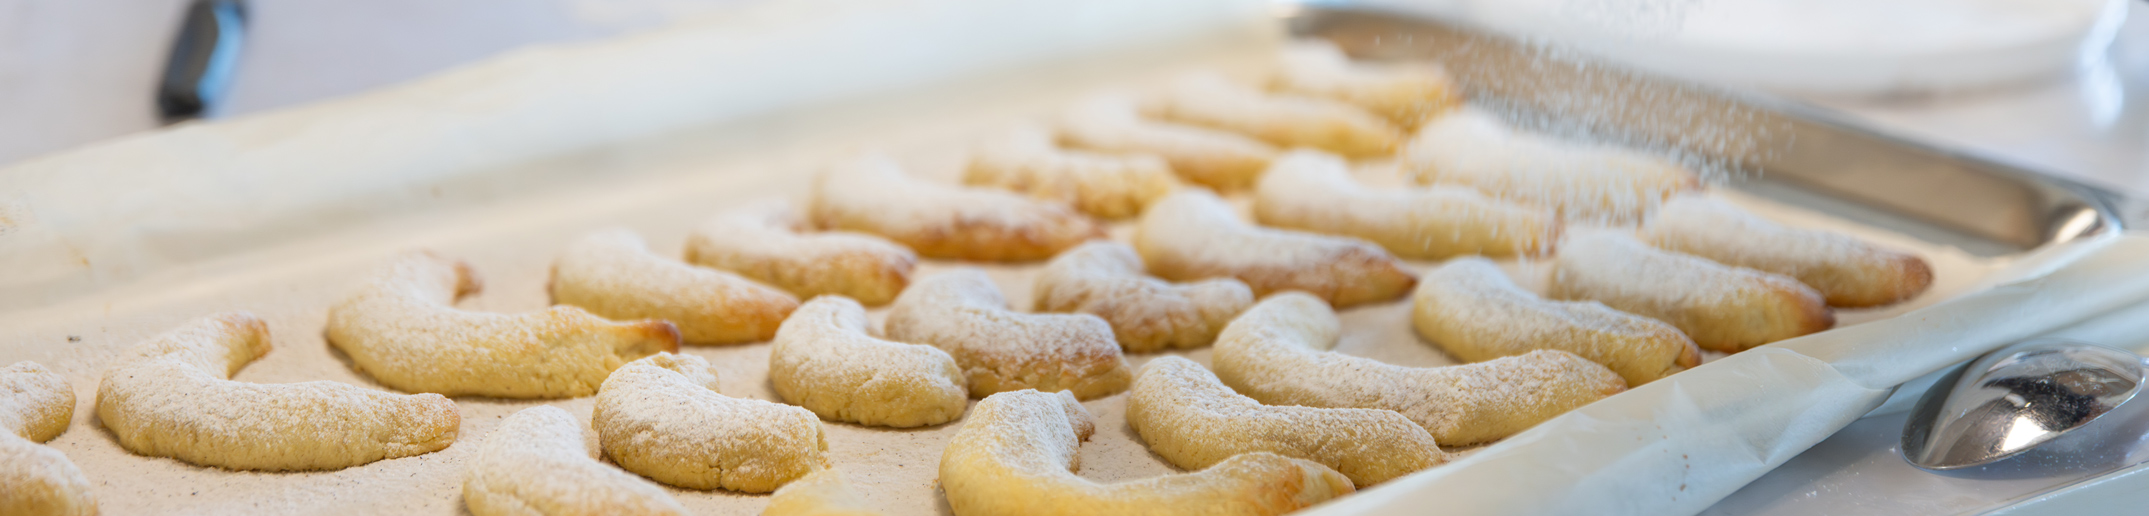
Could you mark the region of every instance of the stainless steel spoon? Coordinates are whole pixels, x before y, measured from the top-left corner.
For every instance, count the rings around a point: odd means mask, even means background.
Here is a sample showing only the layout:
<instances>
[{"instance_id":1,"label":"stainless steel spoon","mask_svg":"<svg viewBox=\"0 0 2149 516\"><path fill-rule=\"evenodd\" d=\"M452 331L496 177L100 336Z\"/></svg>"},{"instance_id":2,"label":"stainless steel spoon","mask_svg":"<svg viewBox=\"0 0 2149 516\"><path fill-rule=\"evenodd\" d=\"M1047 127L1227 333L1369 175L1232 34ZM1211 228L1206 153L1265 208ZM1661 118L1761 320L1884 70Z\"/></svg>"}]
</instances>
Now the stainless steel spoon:
<instances>
[{"instance_id":1,"label":"stainless steel spoon","mask_svg":"<svg viewBox=\"0 0 2149 516\"><path fill-rule=\"evenodd\" d=\"M1989 353L1937 381L1910 412L1904 431L1901 450L1906 460L1916 467L1931 470L1951 470L1982 465L2014 456L2084 426L2140 393L2145 377L2144 359L2132 353L2093 344L2060 340L2035 340L2016 344Z\"/></svg>"}]
</instances>

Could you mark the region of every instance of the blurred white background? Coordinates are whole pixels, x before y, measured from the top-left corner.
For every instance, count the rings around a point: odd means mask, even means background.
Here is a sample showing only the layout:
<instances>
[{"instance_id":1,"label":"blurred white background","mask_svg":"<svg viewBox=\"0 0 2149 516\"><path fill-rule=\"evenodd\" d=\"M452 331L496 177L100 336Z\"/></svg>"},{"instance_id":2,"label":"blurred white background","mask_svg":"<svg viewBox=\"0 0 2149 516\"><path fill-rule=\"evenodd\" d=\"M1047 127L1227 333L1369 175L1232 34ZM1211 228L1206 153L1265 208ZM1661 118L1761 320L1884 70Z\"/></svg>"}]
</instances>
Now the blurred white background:
<instances>
[{"instance_id":1,"label":"blurred white background","mask_svg":"<svg viewBox=\"0 0 2149 516\"><path fill-rule=\"evenodd\" d=\"M251 0L245 47L223 116L239 116L353 93L425 75L527 45L600 38L691 17L722 16L725 9L751 0ZM1851 112L1899 133L2083 178L2149 196L2149 8L2137 1L2108 48L2090 49L2070 71L2059 77L1949 93L1894 94L1878 98L1806 95L1802 99ZM157 127L151 97L187 0L10 0L0 3L0 165ZM1708 2L1773 0L1536 0L1601 18L1603 9L1688 7ZM1386 0L1384 4L1418 4L1433 9L1471 3L1452 0ZM1904 16L1905 27L1934 23L1930 17ZM1931 6L1932 0L1871 0ZM1572 9L1579 2L1593 9Z\"/></svg>"}]
</instances>

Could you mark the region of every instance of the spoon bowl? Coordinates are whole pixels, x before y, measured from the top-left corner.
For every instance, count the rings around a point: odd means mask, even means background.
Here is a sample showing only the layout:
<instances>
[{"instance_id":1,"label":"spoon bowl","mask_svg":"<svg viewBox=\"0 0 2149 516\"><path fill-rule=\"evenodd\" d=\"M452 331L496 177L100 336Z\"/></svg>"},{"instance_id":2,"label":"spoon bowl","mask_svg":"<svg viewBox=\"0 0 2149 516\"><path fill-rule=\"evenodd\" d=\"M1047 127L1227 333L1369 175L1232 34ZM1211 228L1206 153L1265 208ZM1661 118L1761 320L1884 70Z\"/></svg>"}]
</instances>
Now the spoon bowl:
<instances>
[{"instance_id":1,"label":"spoon bowl","mask_svg":"<svg viewBox=\"0 0 2149 516\"><path fill-rule=\"evenodd\" d=\"M1983 465L2018 455L2096 420L2139 393L2145 380L2144 360L2133 353L2088 343L2060 340L2033 340L2005 347L1982 356L1939 380L1912 409L1906 422L1901 448L1904 458L1914 466L1929 470L1951 470Z\"/></svg>"}]
</instances>

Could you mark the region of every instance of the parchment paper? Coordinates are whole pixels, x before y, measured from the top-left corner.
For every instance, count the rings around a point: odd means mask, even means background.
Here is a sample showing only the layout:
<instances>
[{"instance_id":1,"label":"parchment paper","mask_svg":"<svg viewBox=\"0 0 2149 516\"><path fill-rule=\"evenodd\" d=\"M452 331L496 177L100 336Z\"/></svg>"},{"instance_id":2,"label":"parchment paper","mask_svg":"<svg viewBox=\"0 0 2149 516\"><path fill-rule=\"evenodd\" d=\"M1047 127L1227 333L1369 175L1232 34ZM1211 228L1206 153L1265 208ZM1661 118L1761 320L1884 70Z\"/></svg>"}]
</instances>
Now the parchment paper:
<instances>
[{"instance_id":1,"label":"parchment paper","mask_svg":"<svg viewBox=\"0 0 2149 516\"><path fill-rule=\"evenodd\" d=\"M255 118L186 127L75 152L0 172L6 220L0 241L0 362L35 359L68 375L79 396L73 427L52 443L86 471L107 514L459 514L463 461L501 418L521 408L550 403L586 419L591 400L522 401L462 397L462 437L445 451L330 472L236 473L127 454L93 417L97 377L113 353L187 320L225 310L251 310L268 320L277 349L236 376L251 382L336 381L379 388L320 339L326 311L358 277L398 250L422 246L471 261L490 289L460 303L466 310L521 311L545 307L544 278L554 252L583 233L609 225L633 228L671 256L694 224L727 206L777 196L798 200L816 167L862 149L890 150L921 177L952 180L968 142L1018 118L1043 116L1078 95L1108 87L1137 88L1192 65L1244 72L1266 59L1276 40L1262 2L1092 2L1078 9L1053 4L924 1L823 15L807 7L773 7L712 24L618 41L529 52L379 94ZM2046 276L1913 313L1731 357L1597 404L1444 466L1355 495L1320 511L1423 512L1694 512L1871 407L1890 385L2016 336L2044 331L2148 293L2138 239L2055 251L2014 267ZM934 481L940 449L959 423L902 432L828 422L832 459L867 495L898 514L946 513ZM1832 228L1912 249L1934 262L1940 282L1934 292L1902 307L1843 315L1847 325L1931 305L1971 287L1999 263L1732 192L1719 194L1790 224ZM1407 301L1346 311L1340 351L1416 367L1453 363L1407 329ZM1088 402L1102 429L1081 451L1082 475L1105 482L1173 473L1124 425L1122 395ZM766 380L767 344L686 349L712 360L726 394L777 401ZM765 504L765 496L672 490L689 507L703 514L751 514ZM1032 266L985 266L1018 307L1027 308ZM1524 285L1541 285L1542 264L1508 263ZM1182 354L1206 365L1206 349ZM933 261L923 274L959 265ZM1371 168L1368 182L1393 181ZM831 83L825 90L784 86Z\"/></svg>"}]
</instances>

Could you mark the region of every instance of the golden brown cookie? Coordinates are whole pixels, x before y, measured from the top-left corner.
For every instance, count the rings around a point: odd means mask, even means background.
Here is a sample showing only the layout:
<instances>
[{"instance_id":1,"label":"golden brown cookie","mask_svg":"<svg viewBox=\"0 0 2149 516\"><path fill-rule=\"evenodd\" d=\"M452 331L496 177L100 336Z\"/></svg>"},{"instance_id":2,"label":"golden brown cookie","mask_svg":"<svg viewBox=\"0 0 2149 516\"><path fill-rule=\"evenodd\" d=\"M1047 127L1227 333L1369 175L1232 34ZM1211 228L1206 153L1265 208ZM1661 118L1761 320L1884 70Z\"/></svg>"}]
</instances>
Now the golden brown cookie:
<instances>
[{"instance_id":1,"label":"golden brown cookie","mask_svg":"<svg viewBox=\"0 0 2149 516\"><path fill-rule=\"evenodd\" d=\"M1311 39L1292 42L1280 53L1277 72L1271 79L1271 88L1308 96L1328 98L1353 104L1380 115L1403 127L1415 127L1425 120L1461 103L1461 90L1445 70L1434 63L1412 61L1373 63L1352 62L1336 45L1324 40Z\"/></svg>"},{"instance_id":2,"label":"golden brown cookie","mask_svg":"<svg viewBox=\"0 0 2149 516\"><path fill-rule=\"evenodd\" d=\"M1163 356L1146 363L1131 389L1126 415L1129 426L1136 430L1149 449L1182 469L1199 470L1243 453L1266 452L1316 462L1345 474L1360 488L1444 463L1449 459L1426 430L1393 410L1265 405L1233 391L1202 366L1181 357Z\"/></svg>"},{"instance_id":3,"label":"golden brown cookie","mask_svg":"<svg viewBox=\"0 0 2149 516\"><path fill-rule=\"evenodd\" d=\"M871 307L886 304L907 286L918 259L912 250L874 235L844 231L808 232L810 225L784 201L751 204L721 214L693 231L686 244L686 262L731 272L790 291L803 299L827 294L846 296Z\"/></svg>"},{"instance_id":4,"label":"golden brown cookie","mask_svg":"<svg viewBox=\"0 0 2149 516\"><path fill-rule=\"evenodd\" d=\"M1101 225L1067 206L1032 199L1013 193L992 189L935 184L907 177L895 162L883 156L869 155L838 164L816 178L812 216L820 227L877 234L907 246L926 257L988 261L1039 261L1084 241L1105 236Z\"/></svg>"},{"instance_id":5,"label":"golden brown cookie","mask_svg":"<svg viewBox=\"0 0 2149 516\"><path fill-rule=\"evenodd\" d=\"M1706 258L1721 263L1789 276L1820 292L1831 306L1859 308L1889 305L1914 298L1931 287L1933 271L1925 260L1908 252L1880 247L1843 234L1782 226L1749 213L1720 200L1699 196L1680 196L1668 202L1642 230L1642 238L1659 248Z\"/></svg>"},{"instance_id":6,"label":"golden brown cookie","mask_svg":"<svg viewBox=\"0 0 2149 516\"><path fill-rule=\"evenodd\" d=\"M726 396L715 392L717 380L707 361L695 356L660 353L624 365L605 381L597 396L591 422L606 456L624 469L666 484L693 489L723 489L751 493L767 493L799 477L828 467L826 439L818 418L811 412L795 406Z\"/></svg>"},{"instance_id":7,"label":"golden brown cookie","mask_svg":"<svg viewBox=\"0 0 2149 516\"><path fill-rule=\"evenodd\" d=\"M458 436L461 418L455 403L438 394L401 395L329 381L265 384L231 381L230 376L271 350L266 324L250 313L232 312L201 318L151 338L121 354L98 387L97 416L123 448L139 455L174 458L193 464L240 470L336 470L388 459L431 453L448 447Z\"/></svg>"},{"instance_id":8,"label":"golden brown cookie","mask_svg":"<svg viewBox=\"0 0 2149 516\"><path fill-rule=\"evenodd\" d=\"M1703 349L1736 352L1780 340L1826 330L1834 326L1834 316L1819 293L1789 277L1745 268L1725 265L1694 256L1661 251L1620 232L1601 230L1574 233L1562 242L1548 298L1599 301L1612 308L1664 321L1681 330Z\"/></svg>"},{"instance_id":9,"label":"golden brown cookie","mask_svg":"<svg viewBox=\"0 0 2149 516\"><path fill-rule=\"evenodd\" d=\"M926 277L905 291L892 306L885 323L887 335L893 340L934 346L949 353L967 374L972 398L982 398L993 393L1025 389L1052 391L1070 390L1080 399L1091 399L1124 391L1133 376L1107 322L1089 314L1024 314L1012 311L998 288L980 269L964 268Z\"/></svg>"},{"instance_id":10,"label":"golden brown cookie","mask_svg":"<svg viewBox=\"0 0 2149 516\"><path fill-rule=\"evenodd\" d=\"M1156 204L1140 219L1133 242L1151 274L1174 281L1188 281L1227 276L1244 281L1258 297L1285 290L1299 290L1313 294L1340 308L1403 298L1415 283L1415 277L1395 257L1376 245L1359 239L1260 227L1240 220L1223 200L1206 190L1185 189Z\"/></svg>"},{"instance_id":11,"label":"golden brown cookie","mask_svg":"<svg viewBox=\"0 0 2149 516\"><path fill-rule=\"evenodd\" d=\"M1148 114L1167 120L1225 130L1247 135L1282 148L1309 147L1353 157L1369 157L1391 154L1405 140L1403 131L1385 119L1350 104L1325 98L1272 93L1234 82L1215 74L1197 73L1181 77L1165 87L1157 98L1145 107Z\"/></svg>"},{"instance_id":12,"label":"golden brown cookie","mask_svg":"<svg viewBox=\"0 0 2149 516\"><path fill-rule=\"evenodd\" d=\"M1623 377L1629 386L1637 386L1700 365L1699 349L1684 333L1664 322L1616 310L1597 302L1550 301L1518 287L1490 261L1476 256L1453 259L1423 276L1413 299L1412 321L1417 333L1463 361L1478 362L1545 349L1567 351L1602 364Z\"/></svg>"},{"instance_id":13,"label":"golden brown cookie","mask_svg":"<svg viewBox=\"0 0 2149 516\"><path fill-rule=\"evenodd\" d=\"M581 423L561 409L544 404L519 411L505 419L485 439L469 462L461 492L467 509L475 516L559 516L642 515L687 516L688 511L656 484L600 462L587 448Z\"/></svg>"},{"instance_id":14,"label":"golden brown cookie","mask_svg":"<svg viewBox=\"0 0 2149 516\"><path fill-rule=\"evenodd\" d=\"M397 256L363 282L359 288L329 311L326 340L349 356L355 368L387 386L404 391L517 398L554 398L590 396L613 369L636 358L663 351L677 351L679 335L672 323L650 320L622 323L609 321L572 306L556 306L537 312L512 315L463 311L450 305L459 297L477 291L480 284L466 263L417 250Z\"/></svg>"},{"instance_id":15,"label":"golden brown cookie","mask_svg":"<svg viewBox=\"0 0 2149 516\"><path fill-rule=\"evenodd\" d=\"M98 514L98 507L91 493L90 483L79 468L65 455L56 449L38 444L56 438L67 429L73 415L76 395L66 379L35 362L23 361L0 369L0 514L28 516L92 516Z\"/></svg>"},{"instance_id":16,"label":"golden brown cookie","mask_svg":"<svg viewBox=\"0 0 2149 516\"><path fill-rule=\"evenodd\" d=\"M837 296L822 296L809 301L784 322L770 351L770 381L777 393L786 401L809 409L824 419L879 426L904 427L941 424L961 417L968 400L967 380L953 356L933 346L887 341L868 334L868 319L863 308L854 301Z\"/></svg>"},{"instance_id":17,"label":"golden brown cookie","mask_svg":"<svg viewBox=\"0 0 2149 516\"><path fill-rule=\"evenodd\" d=\"M1335 156L1311 150L1299 150L1285 155L1274 163L1257 185L1253 211L1257 221L1264 225L1360 238L1374 242L1401 257L1416 259L1441 259L1461 255L1511 256L1540 254L1549 251L1561 228L1560 220L1550 210L1489 198L1472 189L1456 187L1377 189L1365 187L1352 178L1348 163Z\"/></svg>"},{"instance_id":18,"label":"golden brown cookie","mask_svg":"<svg viewBox=\"0 0 2149 516\"><path fill-rule=\"evenodd\" d=\"M583 308L593 314L612 319L660 319L675 324L684 342L700 344L732 344L770 340L783 319L800 304L795 296L732 273L690 265L650 253L644 241L630 230L615 228L593 233L570 244L553 266L550 290L554 303Z\"/></svg>"},{"instance_id":19,"label":"golden brown cookie","mask_svg":"<svg viewBox=\"0 0 2149 516\"><path fill-rule=\"evenodd\" d=\"M1000 188L1025 193L1037 199L1071 205L1092 216L1109 219L1127 218L1137 215L1148 205L1177 187L1178 182L1169 165L1158 156L1143 154L1110 154L1058 147L1052 133L1042 127L1022 125L1010 129L975 148L964 177L965 184Z\"/></svg>"},{"instance_id":20,"label":"golden brown cookie","mask_svg":"<svg viewBox=\"0 0 2149 516\"><path fill-rule=\"evenodd\" d=\"M1640 221L1667 197L1700 187L1696 175L1684 167L1660 157L1608 144L1563 141L1510 128L1504 121L1475 107L1453 109L1423 125L1403 150L1399 161L1420 184L1438 184L1471 187L1494 197L1556 209L1565 219L1630 224Z\"/></svg>"},{"instance_id":21,"label":"golden brown cookie","mask_svg":"<svg viewBox=\"0 0 2149 516\"><path fill-rule=\"evenodd\" d=\"M1438 442L1451 446L1485 443L1512 435L1545 420L1624 390L1625 382L1609 369L1576 355L1561 351L1545 350L1473 364L1430 368L1404 367L1330 351L1340 335L1339 322L1332 311L1315 297L1293 292L1267 298L1232 322L1218 339L1212 359L1214 372L1225 384L1265 404L1333 408L1393 409L1429 431Z\"/></svg>"},{"instance_id":22,"label":"golden brown cookie","mask_svg":"<svg viewBox=\"0 0 2149 516\"><path fill-rule=\"evenodd\" d=\"M1128 352L1151 352L1174 348L1182 349L1208 346L1229 320L1254 303L1251 290L1235 278L1217 278L1182 284L1169 283L1144 275L1142 262L1131 246L1115 242L1095 241L1076 247L1052 259L1037 275L1034 300L1037 311L1083 313L1097 316L1109 323L1122 348Z\"/></svg>"},{"instance_id":23,"label":"golden brown cookie","mask_svg":"<svg viewBox=\"0 0 2149 516\"><path fill-rule=\"evenodd\" d=\"M1117 153L1156 155L1165 160L1177 176L1191 182L1224 191L1248 188L1280 151L1270 144L1239 134L1221 130L1149 119L1140 114L1139 103L1129 96L1105 94L1085 99L1070 107L1062 117L1059 134L1061 142L1072 147Z\"/></svg>"},{"instance_id":24,"label":"golden brown cookie","mask_svg":"<svg viewBox=\"0 0 2149 516\"><path fill-rule=\"evenodd\" d=\"M1165 515L1188 514L1223 515L1279 515L1355 491L1347 477L1314 462L1262 452L1240 454L1201 471L1103 485L1075 475L1077 447L1096 430L1090 414L1070 394L1024 390L996 394L981 401L946 447L940 465L940 484L956 516Z\"/></svg>"}]
</instances>

